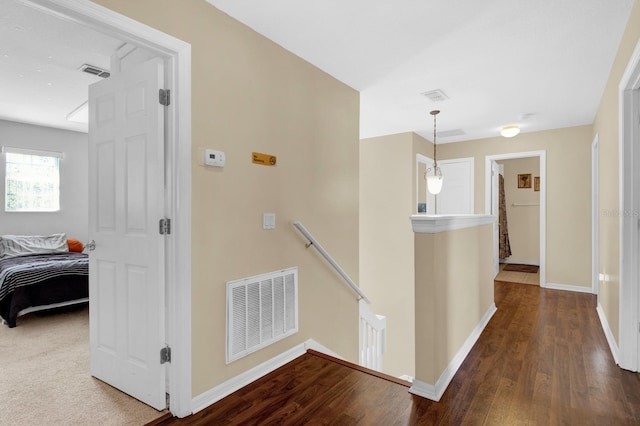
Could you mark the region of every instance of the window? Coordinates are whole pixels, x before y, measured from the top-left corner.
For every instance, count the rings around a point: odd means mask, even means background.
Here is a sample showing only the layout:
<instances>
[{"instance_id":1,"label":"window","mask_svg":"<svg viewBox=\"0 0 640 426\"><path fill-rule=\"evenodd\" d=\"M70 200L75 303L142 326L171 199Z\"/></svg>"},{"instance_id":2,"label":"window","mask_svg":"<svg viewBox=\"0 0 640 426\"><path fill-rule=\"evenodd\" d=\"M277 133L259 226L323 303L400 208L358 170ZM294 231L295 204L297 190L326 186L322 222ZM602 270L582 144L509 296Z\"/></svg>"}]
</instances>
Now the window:
<instances>
[{"instance_id":1,"label":"window","mask_svg":"<svg viewBox=\"0 0 640 426\"><path fill-rule=\"evenodd\" d=\"M26 150L6 147L2 149L5 155L5 212L51 212L60 210L60 185L59 162L62 155L58 153Z\"/></svg>"}]
</instances>

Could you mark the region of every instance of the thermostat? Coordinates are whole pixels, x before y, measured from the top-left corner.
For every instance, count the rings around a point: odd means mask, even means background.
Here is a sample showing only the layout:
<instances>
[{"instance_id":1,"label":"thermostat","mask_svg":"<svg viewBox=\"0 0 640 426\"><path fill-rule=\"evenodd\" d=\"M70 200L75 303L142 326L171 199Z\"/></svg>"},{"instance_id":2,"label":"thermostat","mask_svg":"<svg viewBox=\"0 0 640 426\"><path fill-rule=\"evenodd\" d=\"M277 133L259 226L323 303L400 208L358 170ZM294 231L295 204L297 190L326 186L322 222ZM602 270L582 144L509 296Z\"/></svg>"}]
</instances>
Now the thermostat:
<instances>
[{"instance_id":1,"label":"thermostat","mask_svg":"<svg viewBox=\"0 0 640 426\"><path fill-rule=\"evenodd\" d=\"M211 149L204 149L204 164L208 166L225 167L225 154L224 152Z\"/></svg>"}]
</instances>

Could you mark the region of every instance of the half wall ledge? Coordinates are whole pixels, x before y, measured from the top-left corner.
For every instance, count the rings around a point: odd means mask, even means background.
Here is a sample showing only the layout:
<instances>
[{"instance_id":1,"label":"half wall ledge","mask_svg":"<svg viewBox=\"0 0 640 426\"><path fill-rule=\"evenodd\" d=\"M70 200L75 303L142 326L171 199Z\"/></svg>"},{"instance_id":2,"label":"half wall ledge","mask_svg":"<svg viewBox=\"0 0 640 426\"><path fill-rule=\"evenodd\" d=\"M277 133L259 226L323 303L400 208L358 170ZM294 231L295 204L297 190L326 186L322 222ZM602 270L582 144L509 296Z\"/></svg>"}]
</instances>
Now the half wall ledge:
<instances>
[{"instance_id":1,"label":"half wall ledge","mask_svg":"<svg viewBox=\"0 0 640 426\"><path fill-rule=\"evenodd\" d=\"M415 342L415 379L410 393L438 401L495 311L493 280L493 234L496 228L496 217L489 215L413 215L411 219L414 232L414 262L415 278L414 282Z\"/></svg>"},{"instance_id":2,"label":"half wall ledge","mask_svg":"<svg viewBox=\"0 0 640 426\"><path fill-rule=\"evenodd\" d=\"M490 215L460 214L462 215L431 215L419 214L410 216L414 233L436 233L479 226L487 224L492 224L497 223L497 217Z\"/></svg>"}]
</instances>

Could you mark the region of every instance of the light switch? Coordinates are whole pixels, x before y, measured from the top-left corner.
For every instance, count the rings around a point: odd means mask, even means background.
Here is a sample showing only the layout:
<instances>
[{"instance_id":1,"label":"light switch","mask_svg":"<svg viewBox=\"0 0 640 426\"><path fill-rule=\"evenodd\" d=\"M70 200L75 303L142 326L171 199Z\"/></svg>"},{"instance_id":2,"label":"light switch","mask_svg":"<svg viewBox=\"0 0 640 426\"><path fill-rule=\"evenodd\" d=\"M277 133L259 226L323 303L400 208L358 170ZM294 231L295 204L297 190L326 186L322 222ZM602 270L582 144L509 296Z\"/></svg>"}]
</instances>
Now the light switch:
<instances>
[{"instance_id":1,"label":"light switch","mask_svg":"<svg viewBox=\"0 0 640 426\"><path fill-rule=\"evenodd\" d=\"M263 213L263 229L268 230L276 229L275 228L276 222L276 217L275 213Z\"/></svg>"}]
</instances>

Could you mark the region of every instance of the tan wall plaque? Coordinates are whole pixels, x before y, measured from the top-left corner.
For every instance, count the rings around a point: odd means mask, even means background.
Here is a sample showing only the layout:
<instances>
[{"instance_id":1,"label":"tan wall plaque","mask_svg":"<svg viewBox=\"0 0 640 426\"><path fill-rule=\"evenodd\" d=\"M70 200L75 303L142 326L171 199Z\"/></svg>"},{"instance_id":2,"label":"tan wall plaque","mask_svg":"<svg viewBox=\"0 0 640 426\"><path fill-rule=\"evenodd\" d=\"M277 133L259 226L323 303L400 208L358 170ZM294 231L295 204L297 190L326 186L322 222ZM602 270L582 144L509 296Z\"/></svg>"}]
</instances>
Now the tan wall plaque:
<instances>
[{"instance_id":1,"label":"tan wall plaque","mask_svg":"<svg viewBox=\"0 0 640 426\"><path fill-rule=\"evenodd\" d=\"M252 161L254 164L258 164L268 166L275 166L277 162L277 160L276 156L275 156L268 154L253 152L252 155Z\"/></svg>"}]
</instances>

